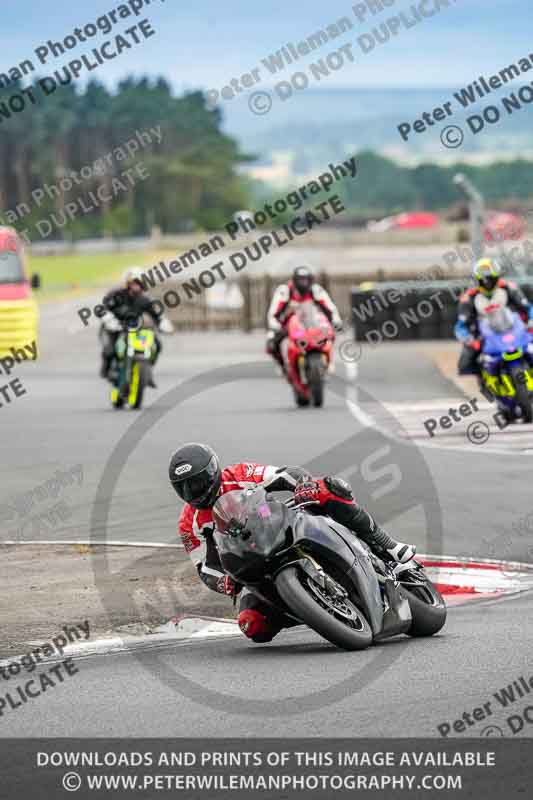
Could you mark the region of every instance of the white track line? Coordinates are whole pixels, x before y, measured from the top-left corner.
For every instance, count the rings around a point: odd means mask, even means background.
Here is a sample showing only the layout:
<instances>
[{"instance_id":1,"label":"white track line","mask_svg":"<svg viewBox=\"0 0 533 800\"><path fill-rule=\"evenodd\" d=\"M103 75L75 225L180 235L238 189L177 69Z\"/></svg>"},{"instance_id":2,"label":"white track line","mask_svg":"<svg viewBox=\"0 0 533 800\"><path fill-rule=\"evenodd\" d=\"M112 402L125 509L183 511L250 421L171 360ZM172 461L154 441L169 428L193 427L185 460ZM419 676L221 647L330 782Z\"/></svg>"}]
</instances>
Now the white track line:
<instances>
[{"instance_id":1,"label":"white track line","mask_svg":"<svg viewBox=\"0 0 533 800\"><path fill-rule=\"evenodd\" d=\"M181 637L167 633L163 634L147 634L143 636L135 636L115 637L104 639L99 639L69 646L64 649L62 654L56 653L51 656L42 658L39 663L44 665L48 663L62 661L68 658L85 658L97 655L111 655L119 653L126 653L140 649L151 649L166 645L180 643L181 645L200 644L208 640L223 639L241 635L240 630L232 630L231 633L221 633L217 635ZM26 654L36 649L36 645L29 645L25 654L5 658L0 660L0 666L5 667L11 663L19 661ZM231 627L238 627L235 621L227 620L232 623ZM226 622L221 618L220 622Z\"/></svg>"},{"instance_id":2,"label":"white track line","mask_svg":"<svg viewBox=\"0 0 533 800\"><path fill-rule=\"evenodd\" d=\"M469 558L438 554L427 554L417 553L416 558L428 560L433 560L447 562L456 562L468 567L471 564L480 564L495 565L507 569L513 569L529 571L533 571L533 563L509 561L499 559L477 558L473 557Z\"/></svg>"},{"instance_id":3,"label":"white track line","mask_svg":"<svg viewBox=\"0 0 533 800\"><path fill-rule=\"evenodd\" d=\"M446 445L423 441L415 437L398 437L393 433L379 426L376 420L370 415L365 412L357 402L357 387L347 387L345 399L346 406L354 418L364 427L373 428L385 437L397 443L405 444L409 442L415 447L451 452L478 453L480 449L484 453L491 453L497 455L516 457L520 456L530 458L532 453L531 449L516 451L484 445L476 450L473 445ZM401 420L397 420L403 429L405 425ZM410 405L406 403L404 408L411 409ZM392 416L395 415L389 410ZM382 404L387 408L387 404Z\"/></svg>"},{"instance_id":4,"label":"white track line","mask_svg":"<svg viewBox=\"0 0 533 800\"><path fill-rule=\"evenodd\" d=\"M103 546L114 547L129 547L152 548L157 548L184 549L183 545L179 543L163 543L141 542L113 541L70 540L26 540L22 541L12 540L0 541L0 545L67 545Z\"/></svg>"},{"instance_id":5,"label":"white track line","mask_svg":"<svg viewBox=\"0 0 533 800\"><path fill-rule=\"evenodd\" d=\"M241 635L234 620L222 618L202 617L194 618L190 620L206 620L206 634L202 636L202 629L190 635L177 635L173 633L155 633L142 636L130 636L101 639L74 644L64 649L63 655L57 654L41 660L42 664L64 660L64 657L85 658L97 655L110 655L129 652L140 649L152 649L173 643L188 646L203 643L208 639L217 640ZM482 558L474 559L458 558L454 556L423 554L417 554L420 559L462 562L467 566L469 562L508 567L521 568L526 571L533 571L533 564L521 562L508 562ZM479 598L476 603L485 605L512 599L531 590L526 588L513 591L494 599ZM222 632L208 631L209 627L218 623L229 626L232 630ZM20 661L24 654L0 660L0 666L6 666L15 661ZM470 603L448 606L448 612L454 612L458 609L468 607ZM176 547L175 545L152 545L147 546Z\"/></svg>"}]
</instances>

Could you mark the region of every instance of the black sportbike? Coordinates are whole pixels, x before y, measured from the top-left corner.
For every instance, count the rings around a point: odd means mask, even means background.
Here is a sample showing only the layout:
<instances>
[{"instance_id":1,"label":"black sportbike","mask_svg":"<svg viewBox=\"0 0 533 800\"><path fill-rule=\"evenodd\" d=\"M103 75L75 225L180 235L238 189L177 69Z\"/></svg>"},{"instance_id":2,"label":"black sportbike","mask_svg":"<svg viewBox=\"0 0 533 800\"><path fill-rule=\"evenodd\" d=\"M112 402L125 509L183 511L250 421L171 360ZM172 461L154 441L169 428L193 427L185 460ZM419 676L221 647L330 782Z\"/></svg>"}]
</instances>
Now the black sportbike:
<instances>
[{"instance_id":1,"label":"black sportbike","mask_svg":"<svg viewBox=\"0 0 533 800\"><path fill-rule=\"evenodd\" d=\"M223 568L239 584L243 585L287 618L288 625L305 624L336 646L349 650L363 649L380 640L400 634L415 636L430 636L440 631L446 621L446 607L442 597L427 576L422 566L413 560L404 565L382 561L348 529L329 518L294 506L293 501L283 502L266 493L262 486L224 494L214 506L215 541Z\"/></svg>"}]
</instances>

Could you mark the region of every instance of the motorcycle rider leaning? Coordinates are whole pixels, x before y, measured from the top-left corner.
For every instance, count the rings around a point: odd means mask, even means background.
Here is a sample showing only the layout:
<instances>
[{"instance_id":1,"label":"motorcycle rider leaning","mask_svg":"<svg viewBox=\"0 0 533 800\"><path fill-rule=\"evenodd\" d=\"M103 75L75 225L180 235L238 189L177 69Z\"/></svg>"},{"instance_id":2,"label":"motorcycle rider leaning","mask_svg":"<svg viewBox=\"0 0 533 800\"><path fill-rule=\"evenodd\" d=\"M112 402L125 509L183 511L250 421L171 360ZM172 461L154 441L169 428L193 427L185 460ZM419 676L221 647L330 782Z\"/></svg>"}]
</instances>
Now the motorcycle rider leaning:
<instances>
[{"instance_id":1,"label":"motorcycle rider leaning","mask_svg":"<svg viewBox=\"0 0 533 800\"><path fill-rule=\"evenodd\" d=\"M223 570L213 538L214 525L212 509L218 497L230 491L237 491L255 484L260 485L268 492L279 491L293 491L296 505L311 504L319 511L345 526L369 546L376 555L387 561L405 563L415 556L416 548L411 545L397 542L384 531L364 508L358 505L348 484L337 477L312 478L302 467L278 467L253 463L241 463L222 468L215 452L208 446L196 443L182 445L172 456L169 465L169 479L178 496L186 502L179 519L179 535L203 582L213 591L236 597L242 590ZM238 621L241 631L255 642L269 642L281 629L295 623L275 611L245 588L240 597Z\"/></svg>"},{"instance_id":2,"label":"motorcycle rider leaning","mask_svg":"<svg viewBox=\"0 0 533 800\"><path fill-rule=\"evenodd\" d=\"M491 258L481 258L473 268L473 278L477 285L467 290L461 297L459 303L458 318L454 331L456 338L464 344L458 364L458 371L460 375L473 374L478 376L480 371L479 362L480 347L479 338L479 321L493 305L507 306L513 311L520 313L527 322L529 330L533 333L533 307L516 283L501 278L501 270L497 261Z\"/></svg>"},{"instance_id":3,"label":"motorcycle rider leaning","mask_svg":"<svg viewBox=\"0 0 533 800\"><path fill-rule=\"evenodd\" d=\"M123 278L123 284L110 290L103 299L102 303L114 318L122 324L130 319L136 321L140 320L143 314L149 315L159 331L163 317L163 313L155 309L153 303L146 294L142 279L143 272L141 268L133 267L125 271ZM100 376L106 379L114 356L116 342L121 330L111 324L107 324L104 318L101 334L103 346ZM155 351L151 364L155 363L161 351L161 340L155 335Z\"/></svg>"},{"instance_id":4,"label":"motorcycle rider leaning","mask_svg":"<svg viewBox=\"0 0 533 800\"><path fill-rule=\"evenodd\" d=\"M286 284L281 284L275 291L267 315L267 324L268 330L266 346L267 354L268 352L285 372L285 367L281 351L281 343L287 335L287 325L290 317L298 304L308 301L312 301L320 308L337 331L342 331L343 324L337 308L325 289L315 282L313 272L307 266L300 266L294 269L291 280Z\"/></svg>"}]
</instances>

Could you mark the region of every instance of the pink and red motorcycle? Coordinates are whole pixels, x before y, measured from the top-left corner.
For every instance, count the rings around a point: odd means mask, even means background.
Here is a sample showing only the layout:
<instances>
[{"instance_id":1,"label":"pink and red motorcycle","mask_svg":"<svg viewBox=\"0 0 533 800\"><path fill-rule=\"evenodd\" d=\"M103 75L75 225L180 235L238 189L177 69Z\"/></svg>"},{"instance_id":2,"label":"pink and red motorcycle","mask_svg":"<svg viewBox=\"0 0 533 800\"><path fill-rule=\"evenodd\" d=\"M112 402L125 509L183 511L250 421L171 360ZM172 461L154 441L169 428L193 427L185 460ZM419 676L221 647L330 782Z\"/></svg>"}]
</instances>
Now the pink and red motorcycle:
<instances>
[{"instance_id":1,"label":"pink and red motorcycle","mask_svg":"<svg viewBox=\"0 0 533 800\"><path fill-rule=\"evenodd\" d=\"M293 389L296 404L300 407L312 405L318 407L323 406L325 377L330 367L335 336L333 328L327 317L313 302L309 301L299 304L290 317L287 329L288 335L285 356L287 378Z\"/></svg>"}]
</instances>

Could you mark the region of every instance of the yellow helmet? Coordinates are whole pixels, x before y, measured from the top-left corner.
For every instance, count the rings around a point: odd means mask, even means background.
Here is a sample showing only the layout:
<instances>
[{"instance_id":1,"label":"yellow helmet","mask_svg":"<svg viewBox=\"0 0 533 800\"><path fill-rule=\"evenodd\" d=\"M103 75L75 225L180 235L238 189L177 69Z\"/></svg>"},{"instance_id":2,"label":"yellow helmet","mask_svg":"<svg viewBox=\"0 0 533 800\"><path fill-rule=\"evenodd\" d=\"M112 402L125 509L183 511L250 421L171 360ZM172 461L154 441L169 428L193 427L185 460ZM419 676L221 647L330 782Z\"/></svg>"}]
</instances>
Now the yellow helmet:
<instances>
[{"instance_id":1,"label":"yellow helmet","mask_svg":"<svg viewBox=\"0 0 533 800\"><path fill-rule=\"evenodd\" d=\"M473 270L473 276L482 292L490 295L494 290L501 276L501 269L497 261L489 257L479 259L476 263Z\"/></svg>"}]
</instances>

